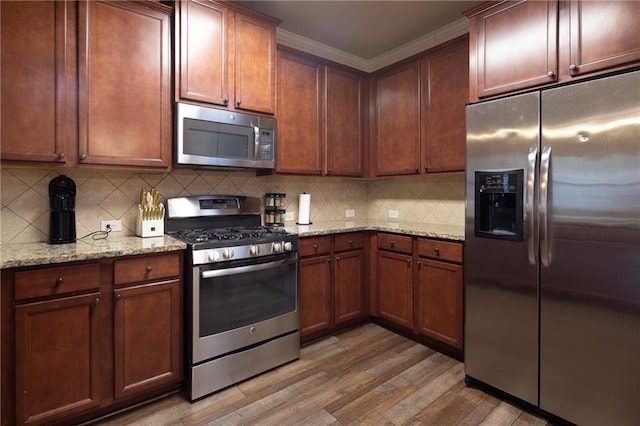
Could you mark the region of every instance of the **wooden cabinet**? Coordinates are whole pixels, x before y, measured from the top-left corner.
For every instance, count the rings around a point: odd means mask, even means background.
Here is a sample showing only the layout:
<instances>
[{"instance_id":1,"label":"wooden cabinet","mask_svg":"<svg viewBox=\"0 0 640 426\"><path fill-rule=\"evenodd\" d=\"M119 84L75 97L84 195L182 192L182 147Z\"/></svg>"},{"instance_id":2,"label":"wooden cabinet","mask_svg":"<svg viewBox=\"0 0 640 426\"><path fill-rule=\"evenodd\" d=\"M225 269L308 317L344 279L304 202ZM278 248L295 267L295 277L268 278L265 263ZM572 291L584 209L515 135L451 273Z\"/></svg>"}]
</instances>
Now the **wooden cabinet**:
<instances>
[{"instance_id":1,"label":"wooden cabinet","mask_svg":"<svg viewBox=\"0 0 640 426\"><path fill-rule=\"evenodd\" d=\"M465 170L466 122L465 106L468 96L468 38L463 36L421 54L408 62L384 70L375 76L376 115L375 119L373 153L375 174L379 176L459 171Z\"/></svg>"},{"instance_id":2,"label":"wooden cabinet","mask_svg":"<svg viewBox=\"0 0 640 426\"><path fill-rule=\"evenodd\" d=\"M365 83L364 75L356 71L330 64L322 59L281 47L278 51L278 145L276 171L282 173L345 176L364 176L364 135Z\"/></svg>"},{"instance_id":3,"label":"wooden cabinet","mask_svg":"<svg viewBox=\"0 0 640 426\"><path fill-rule=\"evenodd\" d=\"M412 237L393 234L378 233L377 269L378 291L378 316L406 329L413 329L413 280Z\"/></svg>"},{"instance_id":4,"label":"wooden cabinet","mask_svg":"<svg viewBox=\"0 0 640 426\"><path fill-rule=\"evenodd\" d=\"M463 350L463 285L462 244L450 242L426 239L418 239L416 245L417 266L416 285L417 309L415 321L415 332L456 348Z\"/></svg>"},{"instance_id":5,"label":"wooden cabinet","mask_svg":"<svg viewBox=\"0 0 640 426\"><path fill-rule=\"evenodd\" d=\"M333 235L300 238L299 291L300 333L302 343L334 332L341 328L357 323L366 317L364 282L364 261L365 255L364 234L360 232Z\"/></svg>"},{"instance_id":6,"label":"wooden cabinet","mask_svg":"<svg viewBox=\"0 0 640 426\"><path fill-rule=\"evenodd\" d=\"M119 398L137 394L170 382L179 382L182 378L182 289L180 277L180 260L178 254L154 255L115 261L114 318L114 371L115 397Z\"/></svg>"},{"instance_id":7,"label":"wooden cabinet","mask_svg":"<svg viewBox=\"0 0 640 426\"><path fill-rule=\"evenodd\" d=\"M275 30L279 21L241 7L232 3L203 0L176 1L176 100L184 100L227 108L270 114L275 112L275 83L276 55Z\"/></svg>"},{"instance_id":8,"label":"wooden cabinet","mask_svg":"<svg viewBox=\"0 0 640 426\"><path fill-rule=\"evenodd\" d=\"M75 157L69 153L75 150L74 117L75 113L74 87L75 77L75 22L67 16L75 16L76 2L66 1L29 2L17 1L1 1L0 6L0 61L2 65L0 72L1 89L0 118L0 156L3 162L12 161L25 162L29 164L56 164L75 163Z\"/></svg>"},{"instance_id":9,"label":"wooden cabinet","mask_svg":"<svg viewBox=\"0 0 640 426\"><path fill-rule=\"evenodd\" d=\"M2 160L14 164L44 164L65 167L88 166L92 167L131 168L167 171L171 165L171 145L172 139L170 86L170 8L157 2L82 1L74 2L2 2Z\"/></svg>"},{"instance_id":10,"label":"wooden cabinet","mask_svg":"<svg viewBox=\"0 0 640 426\"><path fill-rule=\"evenodd\" d=\"M417 59L408 63L393 67L379 74L375 78L376 113L375 118L374 142L375 174L379 176L415 174L420 172L420 63Z\"/></svg>"},{"instance_id":11,"label":"wooden cabinet","mask_svg":"<svg viewBox=\"0 0 640 426\"><path fill-rule=\"evenodd\" d=\"M29 424L78 423L179 388L183 373L182 356L182 252L141 256L2 270L2 337L1 354L3 377L1 392L2 404L2 424Z\"/></svg>"},{"instance_id":12,"label":"wooden cabinet","mask_svg":"<svg viewBox=\"0 0 640 426\"><path fill-rule=\"evenodd\" d=\"M620 2L567 0L543 2L523 0L486 3L467 12L470 22L470 99L473 103L479 99L535 87L564 82L596 72L611 71L640 63L640 41L635 33L640 7L638 2Z\"/></svg>"}]
</instances>

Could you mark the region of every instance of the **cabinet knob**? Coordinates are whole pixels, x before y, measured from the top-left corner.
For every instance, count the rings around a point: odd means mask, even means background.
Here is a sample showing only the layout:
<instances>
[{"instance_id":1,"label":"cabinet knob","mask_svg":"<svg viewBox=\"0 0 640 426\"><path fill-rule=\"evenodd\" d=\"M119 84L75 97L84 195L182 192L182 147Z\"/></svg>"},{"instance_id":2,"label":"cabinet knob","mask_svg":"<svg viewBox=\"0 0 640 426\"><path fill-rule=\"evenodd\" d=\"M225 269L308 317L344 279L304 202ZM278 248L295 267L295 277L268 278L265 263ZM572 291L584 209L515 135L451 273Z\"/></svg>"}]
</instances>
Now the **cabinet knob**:
<instances>
[{"instance_id":1,"label":"cabinet knob","mask_svg":"<svg viewBox=\"0 0 640 426\"><path fill-rule=\"evenodd\" d=\"M65 153L64 152L61 152L57 153L57 158L60 159L64 159L65 155Z\"/></svg>"},{"instance_id":2,"label":"cabinet knob","mask_svg":"<svg viewBox=\"0 0 640 426\"><path fill-rule=\"evenodd\" d=\"M424 168L424 172L428 172L428 166L425 166Z\"/></svg>"},{"instance_id":3,"label":"cabinet knob","mask_svg":"<svg viewBox=\"0 0 640 426\"><path fill-rule=\"evenodd\" d=\"M100 298L98 297L96 297L93 302L93 305L96 306L100 303Z\"/></svg>"},{"instance_id":4,"label":"cabinet knob","mask_svg":"<svg viewBox=\"0 0 640 426\"><path fill-rule=\"evenodd\" d=\"M389 243L392 248L395 246L395 241L390 241Z\"/></svg>"},{"instance_id":5,"label":"cabinet knob","mask_svg":"<svg viewBox=\"0 0 640 426\"><path fill-rule=\"evenodd\" d=\"M58 277L55 281L55 286L57 287L63 284L64 282L64 278L62 277Z\"/></svg>"},{"instance_id":6,"label":"cabinet knob","mask_svg":"<svg viewBox=\"0 0 640 426\"><path fill-rule=\"evenodd\" d=\"M570 70L573 71L577 70L578 68L576 64L571 64L569 67Z\"/></svg>"},{"instance_id":7,"label":"cabinet knob","mask_svg":"<svg viewBox=\"0 0 640 426\"><path fill-rule=\"evenodd\" d=\"M555 74L553 71L549 71L547 74L547 77L552 78L556 75Z\"/></svg>"},{"instance_id":8,"label":"cabinet knob","mask_svg":"<svg viewBox=\"0 0 640 426\"><path fill-rule=\"evenodd\" d=\"M148 273L152 272L153 268L151 265L147 265L145 269L147 273Z\"/></svg>"},{"instance_id":9,"label":"cabinet knob","mask_svg":"<svg viewBox=\"0 0 640 426\"><path fill-rule=\"evenodd\" d=\"M119 293L118 292L115 296L115 298L116 302L121 300L122 299L122 295Z\"/></svg>"},{"instance_id":10,"label":"cabinet knob","mask_svg":"<svg viewBox=\"0 0 640 426\"><path fill-rule=\"evenodd\" d=\"M339 257L338 255L336 258L337 261L340 261L341 259L340 255Z\"/></svg>"},{"instance_id":11,"label":"cabinet knob","mask_svg":"<svg viewBox=\"0 0 640 426\"><path fill-rule=\"evenodd\" d=\"M316 250L318 249L318 245L317 244L313 244L312 247L315 251Z\"/></svg>"},{"instance_id":12,"label":"cabinet knob","mask_svg":"<svg viewBox=\"0 0 640 426\"><path fill-rule=\"evenodd\" d=\"M330 175L331 173L331 169L327 169L327 174Z\"/></svg>"},{"instance_id":13,"label":"cabinet knob","mask_svg":"<svg viewBox=\"0 0 640 426\"><path fill-rule=\"evenodd\" d=\"M349 240L348 243L350 246L353 246L353 240Z\"/></svg>"},{"instance_id":14,"label":"cabinet knob","mask_svg":"<svg viewBox=\"0 0 640 426\"><path fill-rule=\"evenodd\" d=\"M224 98L223 101L225 106L228 106L229 102L229 99L228 98Z\"/></svg>"},{"instance_id":15,"label":"cabinet knob","mask_svg":"<svg viewBox=\"0 0 640 426\"><path fill-rule=\"evenodd\" d=\"M419 167L416 167L415 169L415 173L418 174L420 171Z\"/></svg>"},{"instance_id":16,"label":"cabinet knob","mask_svg":"<svg viewBox=\"0 0 640 426\"><path fill-rule=\"evenodd\" d=\"M417 261L416 263L418 267L421 267L422 265L421 261Z\"/></svg>"},{"instance_id":17,"label":"cabinet knob","mask_svg":"<svg viewBox=\"0 0 640 426\"><path fill-rule=\"evenodd\" d=\"M79 157L80 160L85 160L87 157L87 155L85 154L81 154Z\"/></svg>"},{"instance_id":18,"label":"cabinet knob","mask_svg":"<svg viewBox=\"0 0 640 426\"><path fill-rule=\"evenodd\" d=\"M240 107L241 105L241 101L237 101L236 104L237 107Z\"/></svg>"},{"instance_id":19,"label":"cabinet knob","mask_svg":"<svg viewBox=\"0 0 640 426\"><path fill-rule=\"evenodd\" d=\"M407 264L407 265L411 265L412 261L409 259L406 260Z\"/></svg>"},{"instance_id":20,"label":"cabinet knob","mask_svg":"<svg viewBox=\"0 0 640 426\"><path fill-rule=\"evenodd\" d=\"M331 262L332 260L329 256L327 259L327 262Z\"/></svg>"},{"instance_id":21,"label":"cabinet knob","mask_svg":"<svg viewBox=\"0 0 640 426\"><path fill-rule=\"evenodd\" d=\"M439 256L440 254L440 249L439 247L435 247L434 250L434 252L437 253L435 254Z\"/></svg>"}]
</instances>

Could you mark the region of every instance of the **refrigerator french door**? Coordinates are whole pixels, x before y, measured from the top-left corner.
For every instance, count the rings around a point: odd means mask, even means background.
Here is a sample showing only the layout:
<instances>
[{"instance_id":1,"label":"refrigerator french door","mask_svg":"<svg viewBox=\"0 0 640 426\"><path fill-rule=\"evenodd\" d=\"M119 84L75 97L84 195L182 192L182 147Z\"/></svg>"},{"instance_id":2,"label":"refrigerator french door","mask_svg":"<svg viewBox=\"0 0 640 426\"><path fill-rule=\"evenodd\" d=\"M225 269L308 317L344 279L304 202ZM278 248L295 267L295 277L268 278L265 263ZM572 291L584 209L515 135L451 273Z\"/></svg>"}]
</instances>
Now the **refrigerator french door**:
<instances>
[{"instance_id":1,"label":"refrigerator french door","mask_svg":"<svg viewBox=\"0 0 640 426\"><path fill-rule=\"evenodd\" d=\"M489 385L560 418L582 425L635 424L640 415L640 230L640 71L575 84L467 106L467 157L465 243L465 371L468 382Z\"/></svg>"}]
</instances>

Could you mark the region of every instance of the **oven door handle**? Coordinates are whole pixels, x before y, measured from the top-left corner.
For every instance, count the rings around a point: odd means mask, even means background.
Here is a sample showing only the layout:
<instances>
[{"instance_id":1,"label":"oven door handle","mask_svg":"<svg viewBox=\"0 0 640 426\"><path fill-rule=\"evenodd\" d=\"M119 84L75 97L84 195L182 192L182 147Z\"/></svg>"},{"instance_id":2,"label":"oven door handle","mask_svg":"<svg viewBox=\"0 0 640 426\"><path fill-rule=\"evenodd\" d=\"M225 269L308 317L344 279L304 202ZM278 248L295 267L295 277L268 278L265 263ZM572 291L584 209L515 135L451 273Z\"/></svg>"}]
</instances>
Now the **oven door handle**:
<instances>
[{"instance_id":1,"label":"oven door handle","mask_svg":"<svg viewBox=\"0 0 640 426\"><path fill-rule=\"evenodd\" d=\"M224 276L241 273L245 273L264 270L271 269L290 264L297 262L297 255L296 257L288 259L260 264L254 265L249 265L240 267L220 269L216 270L212 270L202 271L201 276L202 279L212 278L217 277Z\"/></svg>"}]
</instances>

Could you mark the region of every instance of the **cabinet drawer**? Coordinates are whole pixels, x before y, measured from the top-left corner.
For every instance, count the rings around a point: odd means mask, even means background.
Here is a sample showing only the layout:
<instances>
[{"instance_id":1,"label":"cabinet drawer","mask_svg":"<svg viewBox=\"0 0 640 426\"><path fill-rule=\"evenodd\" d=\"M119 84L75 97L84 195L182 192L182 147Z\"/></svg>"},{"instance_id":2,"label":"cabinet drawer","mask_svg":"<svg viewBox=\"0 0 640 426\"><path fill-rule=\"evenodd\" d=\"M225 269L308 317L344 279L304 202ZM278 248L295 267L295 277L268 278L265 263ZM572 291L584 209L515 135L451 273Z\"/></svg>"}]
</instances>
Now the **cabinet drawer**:
<instances>
[{"instance_id":1,"label":"cabinet drawer","mask_svg":"<svg viewBox=\"0 0 640 426\"><path fill-rule=\"evenodd\" d=\"M363 246L363 234L359 232L356 233L339 234L335 236L335 244L334 242L335 251L337 252L356 249L361 249Z\"/></svg>"},{"instance_id":2,"label":"cabinet drawer","mask_svg":"<svg viewBox=\"0 0 640 426\"><path fill-rule=\"evenodd\" d=\"M89 264L50 268L19 272L15 273L15 296L16 300L40 297L53 296L99 288L100 284L100 263L93 263Z\"/></svg>"},{"instance_id":3,"label":"cabinet drawer","mask_svg":"<svg viewBox=\"0 0 640 426\"><path fill-rule=\"evenodd\" d=\"M442 240L422 239L418 239L417 247L418 255L424 257L448 261L462 263L463 259L463 245L459 243L440 241Z\"/></svg>"},{"instance_id":4,"label":"cabinet drawer","mask_svg":"<svg viewBox=\"0 0 640 426\"><path fill-rule=\"evenodd\" d=\"M391 250L397 252L412 254L412 237L393 234L378 233L377 238L377 245L378 249Z\"/></svg>"},{"instance_id":5,"label":"cabinet drawer","mask_svg":"<svg viewBox=\"0 0 640 426\"><path fill-rule=\"evenodd\" d=\"M331 247L331 236L326 236L324 237L313 237L301 238L299 241L299 247L300 257L312 256L330 253Z\"/></svg>"},{"instance_id":6,"label":"cabinet drawer","mask_svg":"<svg viewBox=\"0 0 640 426\"><path fill-rule=\"evenodd\" d=\"M178 276L180 272L179 253L173 253L164 255L135 257L116 261L114 267L114 277L115 285L118 285L143 281L154 280Z\"/></svg>"}]
</instances>

